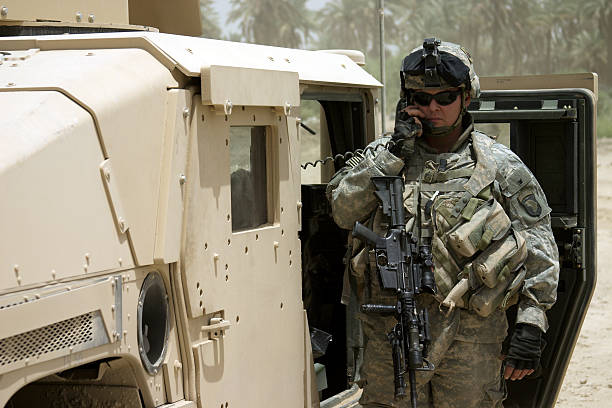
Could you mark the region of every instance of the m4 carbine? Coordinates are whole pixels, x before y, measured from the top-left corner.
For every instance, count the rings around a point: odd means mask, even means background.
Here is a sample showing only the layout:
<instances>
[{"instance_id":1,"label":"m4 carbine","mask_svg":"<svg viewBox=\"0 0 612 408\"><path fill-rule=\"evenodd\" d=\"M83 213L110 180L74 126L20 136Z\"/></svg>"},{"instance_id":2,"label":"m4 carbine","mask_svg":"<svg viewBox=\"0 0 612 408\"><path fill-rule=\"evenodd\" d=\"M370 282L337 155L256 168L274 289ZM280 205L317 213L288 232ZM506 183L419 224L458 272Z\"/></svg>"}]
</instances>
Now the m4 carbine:
<instances>
[{"instance_id":1,"label":"m4 carbine","mask_svg":"<svg viewBox=\"0 0 612 408\"><path fill-rule=\"evenodd\" d=\"M402 177L396 176L371 177L375 188L375 194L380 201L383 213L390 217L390 226L385 237L380 236L357 221L353 230L353 236L369 244L374 250L379 278L383 289L396 291L397 301L395 305L365 304L361 306L362 312L396 316L397 323L388 335L392 348L394 376L395 399L403 399L406 395L406 386L404 375L408 371L411 394L412 407L417 407L416 372L433 370L435 366L427 361L427 350L430 340L427 309L419 310L416 303L416 295L424 292L435 293L436 289L432 266L431 248L427 245L418 246L417 241L405 227L403 200L404 183Z\"/></svg>"}]
</instances>

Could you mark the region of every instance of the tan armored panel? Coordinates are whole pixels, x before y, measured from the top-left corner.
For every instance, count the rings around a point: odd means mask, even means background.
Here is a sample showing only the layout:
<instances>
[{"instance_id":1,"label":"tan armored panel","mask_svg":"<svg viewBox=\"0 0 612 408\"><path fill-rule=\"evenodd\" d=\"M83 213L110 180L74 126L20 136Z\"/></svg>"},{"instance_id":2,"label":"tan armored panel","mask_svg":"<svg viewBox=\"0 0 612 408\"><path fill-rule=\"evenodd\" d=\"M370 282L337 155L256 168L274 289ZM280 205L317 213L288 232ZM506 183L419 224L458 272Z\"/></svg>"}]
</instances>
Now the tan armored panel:
<instances>
[{"instance_id":1,"label":"tan armored panel","mask_svg":"<svg viewBox=\"0 0 612 408\"><path fill-rule=\"evenodd\" d=\"M129 0L129 20L130 24L156 27L161 32L192 36L198 36L202 35L202 24L200 16L200 0Z\"/></svg>"},{"instance_id":2,"label":"tan armored panel","mask_svg":"<svg viewBox=\"0 0 612 408\"><path fill-rule=\"evenodd\" d=\"M267 108L234 106L231 115L211 110L209 106L198 105L195 113L197 133L190 148L190 164L187 174L186 239L185 244L184 285L192 321L192 347L204 406L218 406L227 402L232 406L301 406L304 393L303 305L301 301L300 244L297 236L298 214L294 175L290 168L289 137L287 130L287 119L283 113ZM261 127L266 128L268 200L268 221L260 227L233 232L231 207L230 158L232 127ZM228 322L229 327L223 336L213 336L210 320L218 316ZM260 378L260 380L236 383L232 378Z\"/></svg>"},{"instance_id":3,"label":"tan armored panel","mask_svg":"<svg viewBox=\"0 0 612 408\"><path fill-rule=\"evenodd\" d=\"M108 191L109 199L105 205L107 210L110 203L121 243L129 238L138 264L153 264L156 225L157 199L159 191L161 153L165 119L167 88L175 83L169 72L147 53L141 50L127 49L121 50L69 51L42 51L22 60L16 60L0 65L0 94L13 93L18 91L55 90L64 95L82 112L87 111L95 131L94 139L101 157L92 164L99 175L86 187L92 187L94 182ZM65 252L64 229L59 224L48 232L56 237L40 247L50 256L60 257ZM71 211L68 200L55 208L57 214L47 213L47 221L65 219L73 227L85 228L87 223L71 218L77 212ZM31 276L31 282L49 279L51 270L56 270L58 278L69 272L41 256L34 258L41 263L40 277ZM77 185L71 184L67 177L57 177L55 182L63 187L45 192L49 199L66 199L65 191L73 191L80 198ZM21 208L14 212L4 212L2 216L19 220L21 211L29 211L33 214L44 214L42 201L30 201L32 209ZM57 167L56 158L51 153L46 161L28 160L28 166L35 162L40 169ZM89 253L93 263L102 249L98 246L92 246L79 255L79 262L84 263L85 253ZM93 264L86 268L78 268L83 274L110 268L111 264L105 263L103 268L95 268ZM77 161L71 177L83 176L82 161ZM24 250L30 246L25 239L8 245ZM11 263L19 265L22 261L18 251L11 253ZM118 259L131 263L130 257L116 256L112 265L123 266ZM100 201L91 197L92 204L76 204L72 207L89 208ZM20 119L34 128L37 124L26 116ZM49 149L48 141L42 140L42 152ZM23 126L5 127L19 133ZM6 120L14 120L12 116L2 116ZM142 70L147 72L147 77L141 77ZM56 112L56 118L62 118L61 112ZM29 114L36 118L37 110ZM3 174L0 181L9 178ZM40 184L36 179L28 182ZM17 51L10 55L17 57ZM34 173L31 177L41 177Z\"/></svg>"},{"instance_id":4,"label":"tan armored panel","mask_svg":"<svg viewBox=\"0 0 612 408\"><path fill-rule=\"evenodd\" d=\"M0 200L0 223L8 233L0 246L0 258L3 270L13 272L0 274L0 290L60 279L76 274L84 274L134 265L127 237L117 230L98 167L104 159L92 117L88 112L60 92L52 91L20 91L15 92L0 92L0 103L2 107L1 126L13 137L0 139L0 190L5 199ZM64 125L67 118L72 125L68 128Z\"/></svg>"},{"instance_id":5,"label":"tan armored panel","mask_svg":"<svg viewBox=\"0 0 612 408\"><path fill-rule=\"evenodd\" d=\"M481 89L486 90L509 90L534 89L579 88L587 89L594 93L597 99L598 87L598 74L594 73L579 73L577 74L558 74L540 75L518 76L506 76L484 77L480 77Z\"/></svg>"},{"instance_id":6,"label":"tan armored panel","mask_svg":"<svg viewBox=\"0 0 612 408\"><path fill-rule=\"evenodd\" d=\"M163 0L3 0L0 4L0 23L10 24L23 23L30 25L42 26L46 24L50 26L56 26L60 24L72 26L141 29L148 27L154 27L162 32L185 35L200 36L202 32L200 16L199 0L175 0L171 1Z\"/></svg>"},{"instance_id":7,"label":"tan armored panel","mask_svg":"<svg viewBox=\"0 0 612 408\"><path fill-rule=\"evenodd\" d=\"M0 21L28 21L32 22L41 21L107 24L128 24L128 0L1 0L0 5Z\"/></svg>"}]
</instances>

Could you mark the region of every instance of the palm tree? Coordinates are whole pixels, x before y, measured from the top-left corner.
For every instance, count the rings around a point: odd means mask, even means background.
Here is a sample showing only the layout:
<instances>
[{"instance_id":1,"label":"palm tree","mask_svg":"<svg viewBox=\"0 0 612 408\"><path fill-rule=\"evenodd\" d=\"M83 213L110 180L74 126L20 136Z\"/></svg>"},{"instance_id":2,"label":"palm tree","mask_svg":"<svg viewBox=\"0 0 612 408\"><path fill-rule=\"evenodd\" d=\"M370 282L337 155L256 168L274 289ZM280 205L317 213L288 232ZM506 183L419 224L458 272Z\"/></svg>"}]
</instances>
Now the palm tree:
<instances>
[{"instance_id":1,"label":"palm tree","mask_svg":"<svg viewBox=\"0 0 612 408\"><path fill-rule=\"evenodd\" d=\"M609 0L584 0L581 5L582 10L581 15L585 21L585 25L587 29L581 42L580 48L592 51L592 57L595 58L593 67L601 76L602 82L612 85L612 4ZM595 26L595 32L591 29ZM604 49L604 52L599 52Z\"/></svg>"},{"instance_id":2,"label":"palm tree","mask_svg":"<svg viewBox=\"0 0 612 408\"><path fill-rule=\"evenodd\" d=\"M378 0L338 0L329 2L316 14L319 30L319 48L337 48L361 50L366 53L376 52L378 55L378 37L379 33ZM391 14L387 13L385 17L385 28L387 35L393 35L395 27Z\"/></svg>"},{"instance_id":3,"label":"palm tree","mask_svg":"<svg viewBox=\"0 0 612 408\"><path fill-rule=\"evenodd\" d=\"M298 48L307 42L310 33L309 14L305 4L307 0L231 0L232 8L228 20L230 22L239 22L242 36L246 41L261 44Z\"/></svg>"},{"instance_id":4,"label":"palm tree","mask_svg":"<svg viewBox=\"0 0 612 408\"><path fill-rule=\"evenodd\" d=\"M200 0L200 5L202 28L202 36L208 38L221 39L221 31L218 24L218 16L216 12L212 7L213 0Z\"/></svg>"}]
</instances>

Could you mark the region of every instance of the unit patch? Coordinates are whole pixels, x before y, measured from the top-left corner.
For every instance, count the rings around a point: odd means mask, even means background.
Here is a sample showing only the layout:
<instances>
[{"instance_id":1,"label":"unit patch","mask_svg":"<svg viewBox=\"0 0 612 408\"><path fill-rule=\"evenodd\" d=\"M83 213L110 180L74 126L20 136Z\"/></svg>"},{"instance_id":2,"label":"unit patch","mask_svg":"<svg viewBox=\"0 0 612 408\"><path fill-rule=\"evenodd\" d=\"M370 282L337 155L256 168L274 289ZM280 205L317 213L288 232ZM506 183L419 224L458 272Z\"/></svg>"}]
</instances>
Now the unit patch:
<instances>
[{"instance_id":1,"label":"unit patch","mask_svg":"<svg viewBox=\"0 0 612 408\"><path fill-rule=\"evenodd\" d=\"M534 193L527 195L520 200L520 202L523 207L530 216L536 218L540 216L542 212L542 208L536 199Z\"/></svg>"}]
</instances>

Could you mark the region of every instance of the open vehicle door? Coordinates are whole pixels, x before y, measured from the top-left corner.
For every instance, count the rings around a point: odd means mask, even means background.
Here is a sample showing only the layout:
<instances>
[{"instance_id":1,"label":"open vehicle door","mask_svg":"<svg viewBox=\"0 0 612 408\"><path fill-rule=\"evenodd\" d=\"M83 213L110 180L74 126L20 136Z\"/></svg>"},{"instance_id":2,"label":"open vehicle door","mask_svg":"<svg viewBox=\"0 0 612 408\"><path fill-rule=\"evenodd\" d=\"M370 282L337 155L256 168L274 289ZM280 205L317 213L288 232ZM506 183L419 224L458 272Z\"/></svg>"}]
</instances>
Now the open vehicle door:
<instances>
[{"instance_id":1,"label":"open vehicle door","mask_svg":"<svg viewBox=\"0 0 612 408\"><path fill-rule=\"evenodd\" d=\"M562 382L594 289L596 280L596 140L595 130L597 89L597 74L575 74L546 76L481 78L483 91L479 99L472 102L470 109L476 123L475 128L495 135L494 127L500 131L498 141L508 144L511 148L531 170L543 188L552 211L551 221L560 256L560 273L557 302L547 314L550 326L545 336L547 344L541 359L541 369L522 381L508 382L509 398L505 403L505 407L553 407L561 387ZM516 312L512 308L507 312L512 320Z\"/></svg>"}]
</instances>

